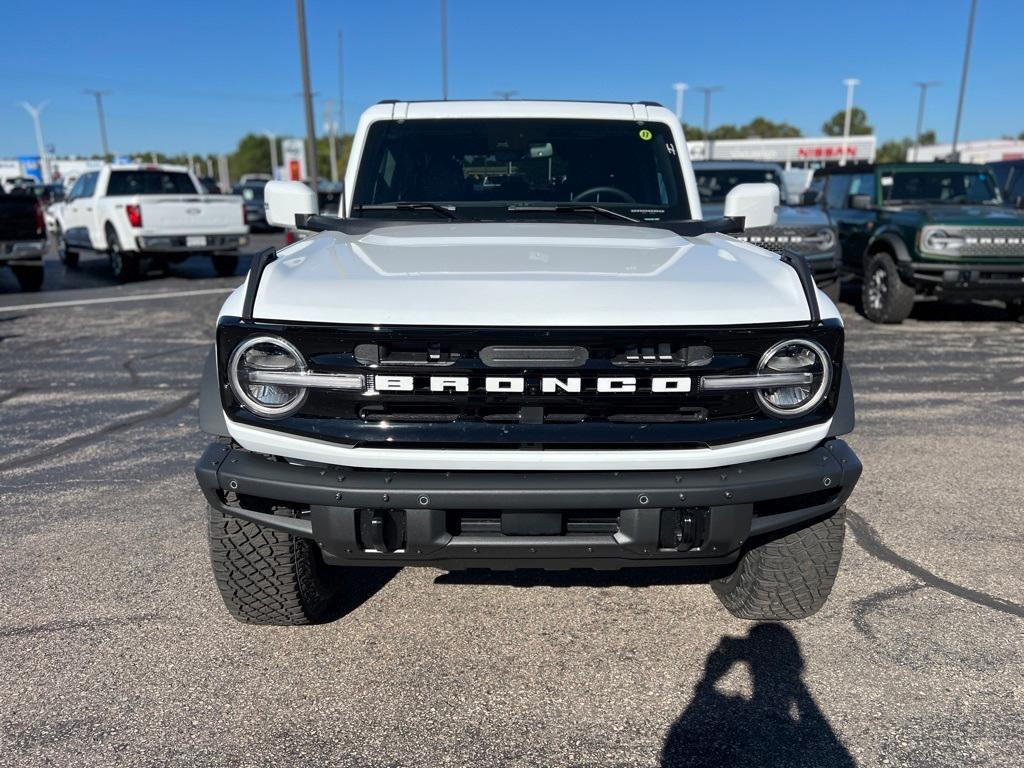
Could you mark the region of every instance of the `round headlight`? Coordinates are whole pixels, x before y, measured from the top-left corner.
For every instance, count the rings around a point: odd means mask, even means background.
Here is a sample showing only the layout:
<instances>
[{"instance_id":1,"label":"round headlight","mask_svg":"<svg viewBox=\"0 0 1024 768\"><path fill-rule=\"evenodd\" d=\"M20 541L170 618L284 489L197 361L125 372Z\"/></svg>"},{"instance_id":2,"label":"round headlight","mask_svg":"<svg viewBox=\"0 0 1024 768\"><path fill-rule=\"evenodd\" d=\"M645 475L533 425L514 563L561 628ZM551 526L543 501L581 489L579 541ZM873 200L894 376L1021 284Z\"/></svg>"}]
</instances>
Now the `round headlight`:
<instances>
[{"instance_id":1,"label":"round headlight","mask_svg":"<svg viewBox=\"0 0 1024 768\"><path fill-rule=\"evenodd\" d=\"M834 229L826 227L815 232L813 236L807 239L815 246L819 248L823 251L831 250L836 244L836 235Z\"/></svg>"},{"instance_id":2,"label":"round headlight","mask_svg":"<svg viewBox=\"0 0 1024 768\"><path fill-rule=\"evenodd\" d=\"M804 340L789 340L777 344L770 348L760 360L758 374L806 373L806 383L757 390L757 397L762 408L774 415L785 417L795 416L808 412L820 403L827 393L831 377L831 364L825 350L815 342Z\"/></svg>"},{"instance_id":3,"label":"round headlight","mask_svg":"<svg viewBox=\"0 0 1024 768\"><path fill-rule=\"evenodd\" d=\"M946 248L949 243L948 235L945 231L936 229L929 232L925 239L925 244L927 248L933 251L940 251Z\"/></svg>"},{"instance_id":4,"label":"round headlight","mask_svg":"<svg viewBox=\"0 0 1024 768\"><path fill-rule=\"evenodd\" d=\"M269 418L281 418L300 408L308 391L304 388L273 382L274 374L287 373L304 373L306 368L302 355L293 345L279 338L267 336L251 337L239 345L232 354L228 367L228 377L233 392L243 406L254 413Z\"/></svg>"}]
</instances>

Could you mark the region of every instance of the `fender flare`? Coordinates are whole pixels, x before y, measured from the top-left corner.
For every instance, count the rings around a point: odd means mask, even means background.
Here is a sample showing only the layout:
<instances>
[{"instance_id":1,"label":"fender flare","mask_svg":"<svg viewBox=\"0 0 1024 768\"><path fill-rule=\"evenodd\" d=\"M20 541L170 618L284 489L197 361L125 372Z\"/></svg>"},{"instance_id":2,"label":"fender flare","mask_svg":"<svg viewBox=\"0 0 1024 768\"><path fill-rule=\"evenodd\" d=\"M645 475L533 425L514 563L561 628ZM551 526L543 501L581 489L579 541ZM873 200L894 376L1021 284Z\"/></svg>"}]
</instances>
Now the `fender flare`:
<instances>
[{"instance_id":1,"label":"fender flare","mask_svg":"<svg viewBox=\"0 0 1024 768\"><path fill-rule=\"evenodd\" d=\"M896 258L898 263L904 264L908 264L912 262L912 257L903 239L896 233L891 230L883 230L872 237L869 241L865 253L865 263L868 256L874 253L877 249L877 245L881 244L886 245Z\"/></svg>"},{"instance_id":2,"label":"fender flare","mask_svg":"<svg viewBox=\"0 0 1024 768\"><path fill-rule=\"evenodd\" d=\"M204 364L199 393L199 424L202 431L212 435L223 437L230 437L228 430L220 396L220 388L217 367L216 347L212 344Z\"/></svg>"},{"instance_id":3,"label":"fender flare","mask_svg":"<svg viewBox=\"0 0 1024 768\"><path fill-rule=\"evenodd\" d=\"M853 393L852 381L847 365L843 364L837 405L827 437L834 437L847 434L853 431L855 426L855 407Z\"/></svg>"}]
</instances>

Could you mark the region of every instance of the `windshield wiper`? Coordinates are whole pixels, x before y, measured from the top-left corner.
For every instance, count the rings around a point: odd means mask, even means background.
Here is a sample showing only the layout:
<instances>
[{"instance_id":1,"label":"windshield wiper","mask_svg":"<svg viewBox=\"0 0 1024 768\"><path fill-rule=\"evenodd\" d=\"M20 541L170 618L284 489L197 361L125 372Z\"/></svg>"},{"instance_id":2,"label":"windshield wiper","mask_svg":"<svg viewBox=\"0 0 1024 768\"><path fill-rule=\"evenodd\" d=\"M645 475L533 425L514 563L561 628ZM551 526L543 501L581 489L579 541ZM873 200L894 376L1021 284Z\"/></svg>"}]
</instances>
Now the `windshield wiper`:
<instances>
[{"instance_id":1,"label":"windshield wiper","mask_svg":"<svg viewBox=\"0 0 1024 768\"><path fill-rule=\"evenodd\" d=\"M590 213L638 224L639 220L600 206L589 204L560 204L551 206L521 205L511 205L506 208L507 212L520 213Z\"/></svg>"},{"instance_id":2,"label":"windshield wiper","mask_svg":"<svg viewBox=\"0 0 1024 768\"><path fill-rule=\"evenodd\" d=\"M364 211L431 211L452 221L457 218L453 210L448 207L436 203L422 202L398 202L396 203L372 204L359 204L358 209L361 213Z\"/></svg>"}]
</instances>

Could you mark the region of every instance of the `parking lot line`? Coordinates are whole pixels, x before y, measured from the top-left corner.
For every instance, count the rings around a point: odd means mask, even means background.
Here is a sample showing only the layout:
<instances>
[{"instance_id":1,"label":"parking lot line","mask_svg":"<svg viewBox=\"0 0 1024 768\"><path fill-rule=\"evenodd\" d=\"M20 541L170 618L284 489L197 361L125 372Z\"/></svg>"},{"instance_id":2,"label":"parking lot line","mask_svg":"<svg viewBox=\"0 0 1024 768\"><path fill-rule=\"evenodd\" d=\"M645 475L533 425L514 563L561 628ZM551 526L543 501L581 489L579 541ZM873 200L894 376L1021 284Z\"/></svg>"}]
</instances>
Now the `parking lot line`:
<instances>
[{"instance_id":1,"label":"parking lot line","mask_svg":"<svg viewBox=\"0 0 1024 768\"><path fill-rule=\"evenodd\" d=\"M203 289L185 291L165 292L114 297L109 297L68 301L60 301L29 304L18 304L0 307L0 312L66 307L125 302L154 300L226 293L233 291L235 287Z\"/></svg>"}]
</instances>

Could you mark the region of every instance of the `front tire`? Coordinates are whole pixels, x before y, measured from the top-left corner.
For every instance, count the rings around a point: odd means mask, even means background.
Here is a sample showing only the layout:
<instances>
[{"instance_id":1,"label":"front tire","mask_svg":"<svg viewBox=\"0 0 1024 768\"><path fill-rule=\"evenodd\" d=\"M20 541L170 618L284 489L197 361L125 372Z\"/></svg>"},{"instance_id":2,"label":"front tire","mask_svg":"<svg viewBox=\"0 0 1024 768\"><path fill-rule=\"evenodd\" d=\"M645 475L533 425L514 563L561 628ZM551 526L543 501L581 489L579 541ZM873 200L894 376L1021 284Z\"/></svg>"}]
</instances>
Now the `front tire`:
<instances>
[{"instance_id":1,"label":"front tire","mask_svg":"<svg viewBox=\"0 0 1024 768\"><path fill-rule=\"evenodd\" d=\"M124 252L122 248L116 233L111 226L106 231L108 256L114 277L119 281L126 282L136 279L139 273L139 263L136 255Z\"/></svg>"},{"instance_id":2,"label":"front tire","mask_svg":"<svg viewBox=\"0 0 1024 768\"><path fill-rule=\"evenodd\" d=\"M824 605L832 589L841 560L844 536L845 508L839 508L835 513L808 526L749 544L730 576L711 581L712 588L725 608L737 618L759 621L796 620L811 616Z\"/></svg>"},{"instance_id":3,"label":"front tire","mask_svg":"<svg viewBox=\"0 0 1024 768\"><path fill-rule=\"evenodd\" d=\"M239 259L237 255L231 254L217 254L212 256L212 260L213 266L218 276L225 277L233 276L237 270Z\"/></svg>"},{"instance_id":4,"label":"front tire","mask_svg":"<svg viewBox=\"0 0 1024 768\"><path fill-rule=\"evenodd\" d=\"M342 569L324 564L319 548L313 542L273 530L259 524L226 515L210 507L208 534L213 574L224 602L230 613L240 622L265 625L294 626L321 623L337 616L342 594Z\"/></svg>"},{"instance_id":5,"label":"front tire","mask_svg":"<svg viewBox=\"0 0 1024 768\"><path fill-rule=\"evenodd\" d=\"M26 292L36 292L40 290L42 286L44 278L44 270L43 266L14 266L12 269L21 289Z\"/></svg>"},{"instance_id":6,"label":"front tire","mask_svg":"<svg viewBox=\"0 0 1024 768\"><path fill-rule=\"evenodd\" d=\"M862 289L862 301L864 314L871 321L884 324L898 324L908 317L913 308L915 297L914 288L903 282L899 275L894 259L889 253L881 252L869 257L866 265Z\"/></svg>"},{"instance_id":7,"label":"front tire","mask_svg":"<svg viewBox=\"0 0 1024 768\"><path fill-rule=\"evenodd\" d=\"M61 263L71 270L77 268L79 261L79 253L69 249L64 236L63 230L58 228L56 235L58 257Z\"/></svg>"}]
</instances>

